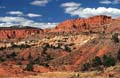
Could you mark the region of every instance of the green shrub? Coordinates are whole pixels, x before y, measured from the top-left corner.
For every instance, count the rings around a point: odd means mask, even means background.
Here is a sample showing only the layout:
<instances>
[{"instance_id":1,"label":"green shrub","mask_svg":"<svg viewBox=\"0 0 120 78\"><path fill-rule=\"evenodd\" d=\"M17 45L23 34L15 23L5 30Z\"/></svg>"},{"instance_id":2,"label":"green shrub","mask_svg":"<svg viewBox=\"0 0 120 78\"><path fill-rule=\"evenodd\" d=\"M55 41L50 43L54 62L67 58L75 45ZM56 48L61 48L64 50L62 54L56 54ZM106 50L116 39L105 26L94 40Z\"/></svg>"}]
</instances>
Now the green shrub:
<instances>
[{"instance_id":1,"label":"green shrub","mask_svg":"<svg viewBox=\"0 0 120 78\"><path fill-rule=\"evenodd\" d=\"M97 67L103 64L102 63L102 62L100 57L96 56L95 59L92 60L92 65L93 67Z\"/></svg>"},{"instance_id":2,"label":"green shrub","mask_svg":"<svg viewBox=\"0 0 120 78\"><path fill-rule=\"evenodd\" d=\"M110 55L108 56L104 55L103 58L103 65L106 67L114 66L116 63L114 58Z\"/></svg>"},{"instance_id":3,"label":"green shrub","mask_svg":"<svg viewBox=\"0 0 120 78\"><path fill-rule=\"evenodd\" d=\"M36 64L40 65L41 63L41 61L39 57L35 59L34 62Z\"/></svg>"},{"instance_id":4,"label":"green shrub","mask_svg":"<svg viewBox=\"0 0 120 78\"><path fill-rule=\"evenodd\" d=\"M1 57L3 56L0 56L0 62L2 62L6 60Z\"/></svg>"},{"instance_id":5,"label":"green shrub","mask_svg":"<svg viewBox=\"0 0 120 78\"><path fill-rule=\"evenodd\" d=\"M69 48L69 47L65 45L65 49L63 50L70 52L71 52L71 48Z\"/></svg>"},{"instance_id":6,"label":"green shrub","mask_svg":"<svg viewBox=\"0 0 120 78\"><path fill-rule=\"evenodd\" d=\"M11 46L12 48L16 48L18 46L12 42L11 41Z\"/></svg>"},{"instance_id":7,"label":"green shrub","mask_svg":"<svg viewBox=\"0 0 120 78\"><path fill-rule=\"evenodd\" d=\"M2 50L6 49L6 47L0 47L0 50Z\"/></svg>"},{"instance_id":8,"label":"green shrub","mask_svg":"<svg viewBox=\"0 0 120 78\"><path fill-rule=\"evenodd\" d=\"M31 60L28 65L27 63L27 65L25 69L28 71L33 71L33 64Z\"/></svg>"},{"instance_id":9,"label":"green shrub","mask_svg":"<svg viewBox=\"0 0 120 78\"><path fill-rule=\"evenodd\" d=\"M113 39L115 43L119 42L118 33L114 33L112 36L112 41Z\"/></svg>"},{"instance_id":10,"label":"green shrub","mask_svg":"<svg viewBox=\"0 0 120 78\"><path fill-rule=\"evenodd\" d=\"M20 48L20 49L25 48L29 48L30 46L26 44L23 44L16 46Z\"/></svg>"},{"instance_id":11,"label":"green shrub","mask_svg":"<svg viewBox=\"0 0 120 78\"><path fill-rule=\"evenodd\" d=\"M13 57L17 56L15 52L13 52L9 55L12 57Z\"/></svg>"},{"instance_id":12,"label":"green shrub","mask_svg":"<svg viewBox=\"0 0 120 78\"><path fill-rule=\"evenodd\" d=\"M29 48L31 46L27 44L25 44L17 45L13 43L11 43L11 47L14 48L21 48L19 49L25 48Z\"/></svg>"},{"instance_id":13,"label":"green shrub","mask_svg":"<svg viewBox=\"0 0 120 78\"><path fill-rule=\"evenodd\" d=\"M43 52L46 52L47 48L50 48L50 45L47 43L46 42L43 46Z\"/></svg>"},{"instance_id":14,"label":"green shrub","mask_svg":"<svg viewBox=\"0 0 120 78\"><path fill-rule=\"evenodd\" d=\"M120 62L120 48L117 54L117 58Z\"/></svg>"},{"instance_id":15,"label":"green shrub","mask_svg":"<svg viewBox=\"0 0 120 78\"><path fill-rule=\"evenodd\" d=\"M46 60L48 61L54 59L49 55L47 55L47 59Z\"/></svg>"},{"instance_id":16,"label":"green shrub","mask_svg":"<svg viewBox=\"0 0 120 78\"><path fill-rule=\"evenodd\" d=\"M44 64L45 67L49 67L49 64L47 63Z\"/></svg>"},{"instance_id":17,"label":"green shrub","mask_svg":"<svg viewBox=\"0 0 120 78\"><path fill-rule=\"evenodd\" d=\"M88 71L90 67L90 64L89 63L85 63L85 65L84 63L81 69L81 71Z\"/></svg>"}]
</instances>

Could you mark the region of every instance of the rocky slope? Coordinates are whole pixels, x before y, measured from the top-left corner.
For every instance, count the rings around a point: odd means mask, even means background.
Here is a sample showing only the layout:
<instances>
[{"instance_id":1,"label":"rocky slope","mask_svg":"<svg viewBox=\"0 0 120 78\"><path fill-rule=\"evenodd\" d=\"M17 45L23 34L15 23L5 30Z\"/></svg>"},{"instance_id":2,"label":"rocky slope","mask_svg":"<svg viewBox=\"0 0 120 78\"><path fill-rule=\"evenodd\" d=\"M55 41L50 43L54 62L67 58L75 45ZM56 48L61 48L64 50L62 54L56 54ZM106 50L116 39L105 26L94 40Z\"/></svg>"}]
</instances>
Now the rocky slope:
<instances>
[{"instance_id":1,"label":"rocky slope","mask_svg":"<svg viewBox=\"0 0 120 78\"><path fill-rule=\"evenodd\" d=\"M1 35L0 39L12 39L25 38L32 35L39 34L42 32L47 33L51 33L51 32L53 33L60 32L58 33L63 32L73 32L71 31L80 32L99 32L104 31L105 27L106 29L107 24L109 24L114 21L113 20L111 17L103 15L99 15L101 16L96 16L85 19L83 18L79 18L75 19L67 20L59 24L59 25L52 29L44 29L44 30L31 27L14 26L6 28L5 27L1 27L0 30L0 37Z\"/></svg>"},{"instance_id":2,"label":"rocky slope","mask_svg":"<svg viewBox=\"0 0 120 78\"><path fill-rule=\"evenodd\" d=\"M39 34L42 32L42 29L40 29L29 27L24 27L20 28L14 27L1 27L0 30L0 39L14 39L25 38L32 35Z\"/></svg>"},{"instance_id":3,"label":"rocky slope","mask_svg":"<svg viewBox=\"0 0 120 78\"><path fill-rule=\"evenodd\" d=\"M91 29L101 28L103 24L104 25L112 22L112 18L108 16L100 15L101 16L97 16L91 17L86 19L80 18L75 19L67 20L59 24L56 28L51 31L52 32L61 32L64 31L62 32L76 31L81 31L79 32L84 31L82 32L93 30Z\"/></svg>"},{"instance_id":4,"label":"rocky slope","mask_svg":"<svg viewBox=\"0 0 120 78\"><path fill-rule=\"evenodd\" d=\"M40 73L48 72L65 71L76 71L78 72L83 68L84 64L89 63L97 56L101 58L105 55L110 55L114 58L116 63L120 63L119 62L116 57L120 49L120 42L115 42L112 37L114 33L118 32L118 37L120 40L119 36L120 31L120 20L118 19L112 19L112 18L108 16L100 15L101 16L96 16L85 19L79 19L81 18L76 19L68 20L61 23L56 27L52 29L47 29L43 30L34 28L15 28L17 27L9 28L1 28L0 31L0 38L3 39L8 39L8 40L12 39L16 39L23 38L22 40L10 42L0 42L0 77L6 77L6 73L8 73L7 76L13 76L18 77L32 75L36 75ZM104 64L99 67L103 70L105 69ZM27 67L31 68L32 69L27 69ZM32 38L32 40L28 39ZM33 37L29 37L30 36L31 36Z\"/></svg>"}]
</instances>

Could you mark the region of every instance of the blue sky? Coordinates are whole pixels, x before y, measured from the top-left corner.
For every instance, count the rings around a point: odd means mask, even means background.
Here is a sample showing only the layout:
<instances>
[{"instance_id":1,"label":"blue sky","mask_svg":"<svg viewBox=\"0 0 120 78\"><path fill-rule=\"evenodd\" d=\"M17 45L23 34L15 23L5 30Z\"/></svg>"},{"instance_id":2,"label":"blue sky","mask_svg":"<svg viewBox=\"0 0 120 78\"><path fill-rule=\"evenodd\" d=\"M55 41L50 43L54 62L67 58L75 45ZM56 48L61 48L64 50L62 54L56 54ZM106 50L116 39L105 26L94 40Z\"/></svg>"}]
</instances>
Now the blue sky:
<instances>
[{"instance_id":1,"label":"blue sky","mask_svg":"<svg viewBox=\"0 0 120 78\"><path fill-rule=\"evenodd\" d=\"M59 23L63 21L68 19L79 18L87 18L96 15L105 15L112 16L114 18L120 17L120 0L0 0L0 26L4 26L19 25L19 24L24 25L37 27L42 28L49 28L54 27Z\"/></svg>"}]
</instances>

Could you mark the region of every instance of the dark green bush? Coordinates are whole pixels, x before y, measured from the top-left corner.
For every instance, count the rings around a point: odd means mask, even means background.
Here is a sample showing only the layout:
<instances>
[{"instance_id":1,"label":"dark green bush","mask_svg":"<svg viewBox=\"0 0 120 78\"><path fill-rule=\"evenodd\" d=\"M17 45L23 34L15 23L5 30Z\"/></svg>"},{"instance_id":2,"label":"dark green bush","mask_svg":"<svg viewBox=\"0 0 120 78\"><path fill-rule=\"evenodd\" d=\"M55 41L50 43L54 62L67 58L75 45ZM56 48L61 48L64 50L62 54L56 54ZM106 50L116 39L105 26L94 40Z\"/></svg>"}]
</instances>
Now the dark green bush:
<instances>
[{"instance_id":1,"label":"dark green bush","mask_svg":"<svg viewBox=\"0 0 120 78\"><path fill-rule=\"evenodd\" d=\"M92 60L92 65L93 67L97 67L103 64L102 63L102 62L100 57L96 56L95 59Z\"/></svg>"},{"instance_id":2,"label":"dark green bush","mask_svg":"<svg viewBox=\"0 0 120 78\"><path fill-rule=\"evenodd\" d=\"M31 60L28 65L27 63L27 65L25 69L28 71L33 71L33 64Z\"/></svg>"},{"instance_id":3,"label":"dark green bush","mask_svg":"<svg viewBox=\"0 0 120 78\"><path fill-rule=\"evenodd\" d=\"M6 49L6 47L0 47L0 50L2 50Z\"/></svg>"},{"instance_id":4,"label":"dark green bush","mask_svg":"<svg viewBox=\"0 0 120 78\"><path fill-rule=\"evenodd\" d=\"M71 52L71 48L69 48L69 47L65 45L65 49L63 50L70 52Z\"/></svg>"},{"instance_id":5,"label":"dark green bush","mask_svg":"<svg viewBox=\"0 0 120 78\"><path fill-rule=\"evenodd\" d=\"M4 62L6 60L2 58L2 56L0 56L0 62Z\"/></svg>"},{"instance_id":6,"label":"dark green bush","mask_svg":"<svg viewBox=\"0 0 120 78\"><path fill-rule=\"evenodd\" d=\"M15 52L13 52L9 55L12 57L13 57L17 56Z\"/></svg>"},{"instance_id":7,"label":"dark green bush","mask_svg":"<svg viewBox=\"0 0 120 78\"><path fill-rule=\"evenodd\" d=\"M90 68L90 64L89 63L85 63L85 65L84 63L81 69L81 71L88 71Z\"/></svg>"},{"instance_id":8,"label":"dark green bush","mask_svg":"<svg viewBox=\"0 0 120 78\"><path fill-rule=\"evenodd\" d=\"M41 61L39 57L35 59L34 62L36 64L40 65L41 63Z\"/></svg>"},{"instance_id":9,"label":"dark green bush","mask_svg":"<svg viewBox=\"0 0 120 78\"><path fill-rule=\"evenodd\" d=\"M120 48L117 54L117 58L120 62Z\"/></svg>"},{"instance_id":10,"label":"dark green bush","mask_svg":"<svg viewBox=\"0 0 120 78\"><path fill-rule=\"evenodd\" d=\"M16 48L18 46L12 42L11 45L12 48Z\"/></svg>"},{"instance_id":11,"label":"dark green bush","mask_svg":"<svg viewBox=\"0 0 120 78\"><path fill-rule=\"evenodd\" d=\"M6 58L14 58L18 55L14 52L10 53L12 54L8 54L7 53Z\"/></svg>"},{"instance_id":12,"label":"dark green bush","mask_svg":"<svg viewBox=\"0 0 120 78\"><path fill-rule=\"evenodd\" d=\"M21 48L19 49L25 48L29 48L31 46L27 44L25 44L17 45L13 43L11 43L11 47L14 48Z\"/></svg>"},{"instance_id":13,"label":"dark green bush","mask_svg":"<svg viewBox=\"0 0 120 78\"><path fill-rule=\"evenodd\" d=\"M46 52L47 48L50 48L50 45L47 43L46 42L43 46L43 52Z\"/></svg>"},{"instance_id":14,"label":"dark green bush","mask_svg":"<svg viewBox=\"0 0 120 78\"><path fill-rule=\"evenodd\" d=\"M20 49L25 48L29 48L30 46L26 44L23 44L16 46L20 48Z\"/></svg>"},{"instance_id":15,"label":"dark green bush","mask_svg":"<svg viewBox=\"0 0 120 78\"><path fill-rule=\"evenodd\" d=\"M114 33L112 36L112 41L113 39L115 43L119 42L118 33Z\"/></svg>"},{"instance_id":16,"label":"dark green bush","mask_svg":"<svg viewBox=\"0 0 120 78\"><path fill-rule=\"evenodd\" d=\"M104 55L103 58L103 65L106 67L114 66L116 63L115 59L110 55L108 56Z\"/></svg>"}]
</instances>

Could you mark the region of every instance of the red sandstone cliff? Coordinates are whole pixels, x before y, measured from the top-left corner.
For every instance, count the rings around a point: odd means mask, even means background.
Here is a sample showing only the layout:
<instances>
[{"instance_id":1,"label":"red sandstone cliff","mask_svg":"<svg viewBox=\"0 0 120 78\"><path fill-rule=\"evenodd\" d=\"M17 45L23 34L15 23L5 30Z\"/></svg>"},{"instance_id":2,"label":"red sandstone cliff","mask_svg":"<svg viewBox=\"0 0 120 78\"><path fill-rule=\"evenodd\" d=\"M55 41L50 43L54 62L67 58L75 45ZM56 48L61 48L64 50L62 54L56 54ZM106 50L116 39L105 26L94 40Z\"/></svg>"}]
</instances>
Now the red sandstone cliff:
<instances>
[{"instance_id":1,"label":"red sandstone cliff","mask_svg":"<svg viewBox=\"0 0 120 78\"><path fill-rule=\"evenodd\" d=\"M7 29L2 28L2 30L0 27L0 39L5 39L20 38L25 38L31 35L37 34L37 33L39 34L41 32L45 32L43 33L50 32L55 32L53 33L58 32L69 32L73 31L78 32L88 32L92 30L92 31L96 32L98 30L102 30L102 26L105 26L103 25L108 24L112 22L113 20L110 16L101 15L97 16L96 16L84 19L85 18L79 18L75 19L67 20L59 24L59 25L52 29L44 29L44 30L33 28L28 28L30 27L26 28L18 29L20 28L16 29L18 28L9 28L11 29L7 28Z\"/></svg>"},{"instance_id":2,"label":"red sandstone cliff","mask_svg":"<svg viewBox=\"0 0 120 78\"><path fill-rule=\"evenodd\" d=\"M111 22L112 22L112 18L108 16L102 15L98 16L96 16L85 19L80 18L69 20L67 20L59 24L55 29L51 30L51 32L58 32L65 31L63 32L72 31L77 31L78 30L79 31L90 30L90 29L99 27L101 25L107 24Z\"/></svg>"},{"instance_id":3,"label":"red sandstone cliff","mask_svg":"<svg viewBox=\"0 0 120 78\"><path fill-rule=\"evenodd\" d=\"M0 28L0 39L9 39L18 38L16 39L21 38L25 38L31 35L38 34L42 32L42 29L38 29L32 28L34 29L30 28L23 28L21 29L17 28L19 29L9 28Z\"/></svg>"},{"instance_id":4,"label":"red sandstone cliff","mask_svg":"<svg viewBox=\"0 0 120 78\"><path fill-rule=\"evenodd\" d=\"M96 28L102 28L101 25L107 24L111 22L112 22L112 18L108 16L102 15L98 16L91 17L86 19L80 18L69 20L67 20L59 24L59 25L52 29L47 29L41 30L43 29L38 29L30 27L26 28L11 28L13 27L9 28L0 28L0 39L9 39L18 38L16 39L21 38L25 38L31 35L38 34L41 32L46 32L44 33L49 32L67 32L71 31L82 32L82 31L84 32L92 30L92 29L97 30Z\"/></svg>"}]
</instances>

